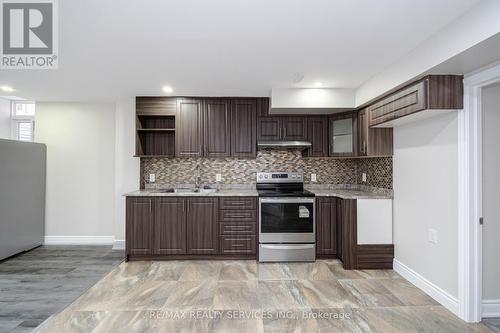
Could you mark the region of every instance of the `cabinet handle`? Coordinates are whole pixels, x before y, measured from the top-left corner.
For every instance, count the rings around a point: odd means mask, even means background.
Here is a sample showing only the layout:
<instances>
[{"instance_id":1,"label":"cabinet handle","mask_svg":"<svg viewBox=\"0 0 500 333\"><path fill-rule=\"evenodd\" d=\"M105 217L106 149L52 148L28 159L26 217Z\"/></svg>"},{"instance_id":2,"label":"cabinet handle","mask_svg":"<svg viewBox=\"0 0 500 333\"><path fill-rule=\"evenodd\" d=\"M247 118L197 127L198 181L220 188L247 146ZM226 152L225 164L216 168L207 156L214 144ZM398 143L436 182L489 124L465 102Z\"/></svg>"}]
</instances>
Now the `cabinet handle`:
<instances>
[{"instance_id":1,"label":"cabinet handle","mask_svg":"<svg viewBox=\"0 0 500 333\"><path fill-rule=\"evenodd\" d=\"M153 201L149 200L149 211L151 214L152 210L152 202Z\"/></svg>"},{"instance_id":2,"label":"cabinet handle","mask_svg":"<svg viewBox=\"0 0 500 333\"><path fill-rule=\"evenodd\" d=\"M283 138L287 137L286 136L286 128L283 128L283 132L284 132Z\"/></svg>"},{"instance_id":3,"label":"cabinet handle","mask_svg":"<svg viewBox=\"0 0 500 333\"><path fill-rule=\"evenodd\" d=\"M281 139L281 128L279 128L278 133L279 139Z\"/></svg>"},{"instance_id":4,"label":"cabinet handle","mask_svg":"<svg viewBox=\"0 0 500 333\"><path fill-rule=\"evenodd\" d=\"M363 153L366 154L367 154L367 143L365 139L363 142Z\"/></svg>"},{"instance_id":5,"label":"cabinet handle","mask_svg":"<svg viewBox=\"0 0 500 333\"><path fill-rule=\"evenodd\" d=\"M228 214L228 217L235 218L241 218L250 217L250 215L234 215Z\"/></svg>"},{"instance_id":6,"label":"cabinet handle","mask_svg":"<svg viewBox=\"0 0 500 333\"><path fill-rule=\"evenodd\" d=\"M191 153L184 152L180 152L179 155L199 155L199 153L195 152L189 152Z\"/></svg>"}]
</instances>

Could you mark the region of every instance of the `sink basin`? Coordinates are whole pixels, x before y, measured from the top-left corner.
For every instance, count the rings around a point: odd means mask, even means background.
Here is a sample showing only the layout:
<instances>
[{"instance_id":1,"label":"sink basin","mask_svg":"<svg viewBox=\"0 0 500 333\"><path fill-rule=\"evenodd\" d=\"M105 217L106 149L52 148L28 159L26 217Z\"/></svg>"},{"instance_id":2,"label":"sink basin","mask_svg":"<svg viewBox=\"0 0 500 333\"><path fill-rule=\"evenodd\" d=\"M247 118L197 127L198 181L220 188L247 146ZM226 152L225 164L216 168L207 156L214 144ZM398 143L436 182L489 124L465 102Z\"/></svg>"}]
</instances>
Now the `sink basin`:
<instances>
[{"instance_id":1,"label":"sink basin","mask_svg":"<svg viewBox=\"0 0 500 333\"><path fill-rule=\"evenodd\" d=\"M178 188L174 189L174 192L177 193L214 193L218 191L217 189L208 187L206 186L207 187L199 188Z\"/></svg>"},{"instance_id":2,"label":"sink basin","mask_svg":"<svg viewBox=\"0 0 500 333\"><path fill-rule=\"evenodd\" d=\"M168 188L166 189L158 189L153 191L153 193L173 193L176 191L172 188Z\"/></svg>"}]
</instances>

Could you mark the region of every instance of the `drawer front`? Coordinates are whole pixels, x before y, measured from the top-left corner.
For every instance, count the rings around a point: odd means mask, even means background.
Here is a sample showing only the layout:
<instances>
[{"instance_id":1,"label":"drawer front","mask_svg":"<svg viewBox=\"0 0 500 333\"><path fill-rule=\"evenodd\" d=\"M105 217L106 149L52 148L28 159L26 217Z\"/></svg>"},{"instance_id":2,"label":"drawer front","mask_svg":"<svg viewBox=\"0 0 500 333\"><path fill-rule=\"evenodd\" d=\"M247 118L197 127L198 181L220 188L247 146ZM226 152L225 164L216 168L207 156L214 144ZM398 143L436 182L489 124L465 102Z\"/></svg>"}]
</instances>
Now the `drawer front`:
<instances>
[{"instance_id":1,"label":"drawer front","mask_svg":"<svg viewBox=\"0 0 500 333\"><path fill-rule=\"evenodd\" d=\"M224 210L239 209L246 209L250 210L258 208L257 207L257 202L256 198L252 197L221 197L220 200L219 204L220 209Z\"/></svg>"},{"instance_id":2,"label":"drawer front","mask_svg":"<svg viewBox=\"0 0 500 333\"><path fill-rule=\"evenodd\" d=\"M233 236L221 236L221 253L229 255L233 254L237 255L238 254L256 254L256 236L237 237Z\"/></svg>"},{"instance_id":3,"label":"drawer front","mask_svg":"<svg viewBox=\"0 0 500 333\"><path fill-rule=\"evenodd\" d=\"M382 123L391 120L419 111L424 110L426 106L425 85L425 81L422 81L405 89L395 93L376 103L367 107L367 110L369 114L369 122L370 126Z\"/></svg>"},{"instance_id":4,"label":"drawer front","mask_svg":"<svg viewBox=\"0 0 500 333\"><path fill-rule=\"evenodd\" d=\"M257 219L257 211L255 210L223 210L219 212L220 221L225 222L255 222Z\"/></svg>"},{"instance_id":5,"label":"drawer front","mask_svg":"<svg viewBox=\"0 0 500 333\"><path fill-rule=\"evenodd\" d=\"M255 223L240 223L236 224L232 223L228 223L222 222L223 223L219 223L219 235L223 235L232 236L230 235L244 236L248 235L255 236L257 233L257 224Z\"/></svg>"}]
</instances>

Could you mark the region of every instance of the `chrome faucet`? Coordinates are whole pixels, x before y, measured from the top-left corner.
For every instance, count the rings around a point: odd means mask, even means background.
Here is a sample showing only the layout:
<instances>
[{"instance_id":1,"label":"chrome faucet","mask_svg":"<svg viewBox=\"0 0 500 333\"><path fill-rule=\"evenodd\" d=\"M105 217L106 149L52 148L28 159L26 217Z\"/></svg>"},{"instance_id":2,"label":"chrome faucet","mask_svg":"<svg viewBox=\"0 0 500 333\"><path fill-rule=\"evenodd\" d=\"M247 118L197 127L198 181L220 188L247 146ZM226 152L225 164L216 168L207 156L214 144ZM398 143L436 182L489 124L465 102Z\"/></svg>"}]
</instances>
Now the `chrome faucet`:
<instances>
[{"instance_id":1,"label":"chrome faucet","mask_svg":"<svg viewBox=\"0 0 500 333\"><path fill-rule=\"evenodd\" d=\"M195 170L195 187L198 188L200 187L201 174L200 173L200 166L201 165L197 164Z\"/></svg>"}]
</instances>

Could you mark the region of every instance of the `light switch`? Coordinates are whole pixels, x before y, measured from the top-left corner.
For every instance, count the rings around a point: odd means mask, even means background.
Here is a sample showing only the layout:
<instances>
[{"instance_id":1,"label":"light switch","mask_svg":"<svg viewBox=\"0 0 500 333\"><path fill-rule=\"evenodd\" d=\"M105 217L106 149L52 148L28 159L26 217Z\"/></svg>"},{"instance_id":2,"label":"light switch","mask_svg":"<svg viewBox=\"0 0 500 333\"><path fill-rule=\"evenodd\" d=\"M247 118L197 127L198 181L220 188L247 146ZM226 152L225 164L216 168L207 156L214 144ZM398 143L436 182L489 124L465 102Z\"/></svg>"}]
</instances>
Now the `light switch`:
<instances>
[{"instance_id":1,"label":"light switch","mask_svg":"<svg viewBox=\"0 0 500 333\"><path fill-rule=\"evenodd\" d=\"M154 183L156 178L155 175L156 174L149 174L149 181L150 183Z\"/></svg>"},{"instance_id":2,"label":"light switch","mask_svg":"<svg viewBox=\"0 0 500 333\"><path fill-rule=\"evenodd\" d=\"M222 175L220 174L216 174L216 181L218 182L222 181Z\"/></svg>"},{"instance_id":3,"label":"light switch","mask_svg":"<svg viewBox=\"0 0 500 333\"><path fill-rule=\"evenodd\" d=\"M437 244L438 242L438 237L437 230L433 229L428 229L428 241L432 243Z\"/></svg>"},{"instance_id":4,"label":"light switch","mask_svg":"<svg viewBox=\"0 0 500 333\"><path fill-rule=\"evenodd\" d=\"M366 173L362 173L362 182L366 182L367 181L367 177Z\"/></svg>"},{"instance_id":5,"label":"light switch","mask_svg":"<svg viewBox=\"0 0 500 333\"><path fill-rule=\"evenodd\" d=\"M312 173L311 176L311 182L316 182L317 180L316 174L314 173Z\"/></svg>"}]
</instances>

